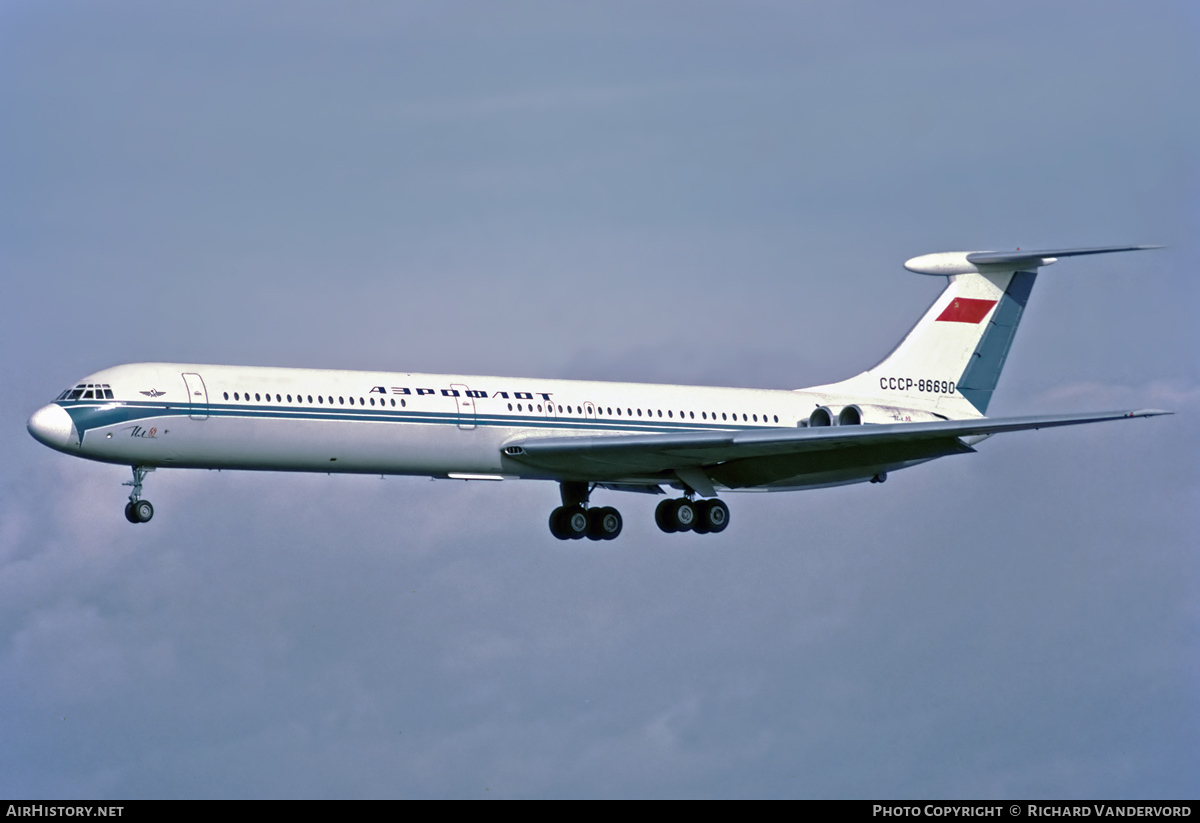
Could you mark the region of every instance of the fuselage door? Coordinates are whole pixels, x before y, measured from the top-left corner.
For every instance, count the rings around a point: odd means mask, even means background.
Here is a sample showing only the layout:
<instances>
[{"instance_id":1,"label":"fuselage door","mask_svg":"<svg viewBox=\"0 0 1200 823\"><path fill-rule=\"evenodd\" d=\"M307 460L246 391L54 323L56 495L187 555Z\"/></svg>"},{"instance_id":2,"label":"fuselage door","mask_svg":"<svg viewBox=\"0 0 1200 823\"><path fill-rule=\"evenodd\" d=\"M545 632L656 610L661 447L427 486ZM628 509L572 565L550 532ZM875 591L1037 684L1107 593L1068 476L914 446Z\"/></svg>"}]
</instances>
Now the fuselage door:
<instances>
[{"instance_id":1,"label":"fuselage door","mask_svg":"<svg viewBox=\"0 0 1200 823\"><path fill-rule=\"evenodd\" d=\"M208 401L206 387L200 375L196 373L183 373L183 377L191 406L189 417L194 420L205 420L208 416Z\"/></svg>"},{"instance_id":2,"label":"fuselage door","mask_svg":"<svg viewBox=\"0 0 1200 823\"><path fill-rule=\"evenodd\" d=\"M585 415L586 419L591 420L596 419L596 410L594 404L591 402L586 402L585 407Z\"/></svg>"},{"instance_id":3,"label":"fuselage door","mask_svg":"<svg viewBox=\"0 0 1200 823\"><path fill-rule=\"evenodd\" d=\"M475 399L467 386L460 384L451 384L458 410L458 427L463 430L470 430L476 428L476 412Z\"/></svg>"}]
</instances>

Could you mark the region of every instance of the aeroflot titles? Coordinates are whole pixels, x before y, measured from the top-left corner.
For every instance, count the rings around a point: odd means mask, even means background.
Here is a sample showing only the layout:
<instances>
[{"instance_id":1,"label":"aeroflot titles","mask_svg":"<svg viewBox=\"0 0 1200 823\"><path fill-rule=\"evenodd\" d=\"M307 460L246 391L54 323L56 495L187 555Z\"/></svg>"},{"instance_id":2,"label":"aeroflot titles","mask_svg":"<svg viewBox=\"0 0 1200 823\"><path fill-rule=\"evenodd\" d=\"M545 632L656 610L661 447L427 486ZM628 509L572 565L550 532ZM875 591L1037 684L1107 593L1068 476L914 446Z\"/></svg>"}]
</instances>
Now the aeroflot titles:
<instances>
[{"instance_id":1,"label":"aeroflot titles","mask_svg":"<svg viewBox=\"0 0 1200 823\"><path fill-rule=\"evenodd\" d=\"M543 398L546 402L550 401L552 393L538 392L514 392L500 391L490 394L483 390L464 389L463 391L453 388L444 388L439 390L430 388L423 388L391 387L391 393L397 395L411 395L422 396L439 394L446 397L458 397L463 396L471 398L496 398L526 400L532 400L535 396ZM387 395L387 387L377 386L370 389L370 394L378 393Z\"/></svg>"}]
</instances>

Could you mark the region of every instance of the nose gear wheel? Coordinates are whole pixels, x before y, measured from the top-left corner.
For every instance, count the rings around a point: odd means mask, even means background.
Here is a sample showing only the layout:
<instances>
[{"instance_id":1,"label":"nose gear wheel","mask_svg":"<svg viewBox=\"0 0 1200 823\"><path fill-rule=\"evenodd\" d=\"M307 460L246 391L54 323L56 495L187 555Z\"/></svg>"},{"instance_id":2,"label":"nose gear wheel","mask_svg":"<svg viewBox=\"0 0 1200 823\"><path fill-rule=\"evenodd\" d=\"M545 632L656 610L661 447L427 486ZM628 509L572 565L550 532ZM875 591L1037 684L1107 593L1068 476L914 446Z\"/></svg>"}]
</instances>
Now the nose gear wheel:
<instances>
[{"instance_id":1,"label":"nose gear wheel","mask_svg":"<svg viewBox=\"0 0 1200 823\"><path fill-rule=\"evenodd\" d=\"M131 523L137 524L149 522L153 518L154 508L150 502L141 498L143 482L147 473L154 470L154 467L132 466L133 479L122 484L132 487L128 502L125 507L125 517Z\"/></svg>"}]
</instances>

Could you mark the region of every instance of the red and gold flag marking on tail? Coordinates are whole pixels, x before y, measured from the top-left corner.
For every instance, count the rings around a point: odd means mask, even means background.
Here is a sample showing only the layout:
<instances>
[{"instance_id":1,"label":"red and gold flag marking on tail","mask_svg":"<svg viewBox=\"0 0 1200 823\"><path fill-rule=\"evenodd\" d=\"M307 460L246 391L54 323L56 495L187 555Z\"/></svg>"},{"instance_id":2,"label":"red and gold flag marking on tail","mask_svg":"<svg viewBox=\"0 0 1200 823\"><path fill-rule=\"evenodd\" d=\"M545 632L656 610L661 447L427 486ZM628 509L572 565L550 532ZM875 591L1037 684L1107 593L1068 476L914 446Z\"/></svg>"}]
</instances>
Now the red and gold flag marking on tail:
<instances>
[{"instance_id":1,"label":"red and gold flag marking on tail","mask_svg":"<svg viewBox=\"0 0 1200 823\"><path fill-rule=\"evenodd\" d=\"M936 319L938 321L956 322L977 324L984 319L997 301L981 299L960 297L954 299Z\"/></svg>"}]
</instances>

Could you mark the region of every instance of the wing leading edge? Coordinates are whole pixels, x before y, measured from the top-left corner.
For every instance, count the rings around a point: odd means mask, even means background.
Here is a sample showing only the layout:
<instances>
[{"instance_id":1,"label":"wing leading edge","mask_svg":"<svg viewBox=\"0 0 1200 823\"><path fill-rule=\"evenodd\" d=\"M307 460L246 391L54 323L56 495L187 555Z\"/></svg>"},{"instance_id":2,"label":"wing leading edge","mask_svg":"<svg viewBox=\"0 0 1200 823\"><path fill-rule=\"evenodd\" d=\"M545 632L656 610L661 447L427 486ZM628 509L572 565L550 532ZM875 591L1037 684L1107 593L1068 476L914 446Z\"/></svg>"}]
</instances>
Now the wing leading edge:
<instances>
[{"instance_id":1,"label":"wing leading edge","mask_svg":"<svg viewBox=\"0 0 1200 823\"><path fill-rule=\"evenodd\" d=\"M707 477L733 489L765 486L808 475L835 483L868 478L872 471L914 464L942 456L975 451L960 438L988 436L993 434L1171 414L1163 410L1144 409L1130 411L962 420L941 422L784 429L563 437L528 437L508 442L503 449L506 457L565 478L601 481L619 478L661 476L664 483L674 475L702 494L714 493Z\"/></svg>"}]
</instances>

